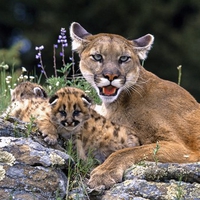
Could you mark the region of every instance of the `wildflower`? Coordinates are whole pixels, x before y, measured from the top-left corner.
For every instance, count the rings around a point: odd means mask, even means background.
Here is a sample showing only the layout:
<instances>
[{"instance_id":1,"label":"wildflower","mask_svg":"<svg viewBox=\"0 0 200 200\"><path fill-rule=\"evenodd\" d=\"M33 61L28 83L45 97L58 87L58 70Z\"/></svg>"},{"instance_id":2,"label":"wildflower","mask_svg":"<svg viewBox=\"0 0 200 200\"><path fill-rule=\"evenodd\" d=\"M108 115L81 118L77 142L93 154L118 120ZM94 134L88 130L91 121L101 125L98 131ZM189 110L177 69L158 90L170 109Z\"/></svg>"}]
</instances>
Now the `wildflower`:
<instances>
[{"instance_id":1,"label":"wildflower","mask_svg":"<svg viewBox=\"0 0 200 200\"><path fill-rule=\"evenodd\" d=\"M49 86L49 90L53 89L52 88L52 86Z\"/></svg>"},{"instance_id":2,"label":"wildflower","mask_svg":"<svg viewBox=\"0 0 200 200\"><path fill-rule=\"evenodd\" d=\"M40 59L41 57L41 53L39 51L37 55L36 53L36 57L35 55L36 59Z\"/></svg>"},{"instance_id":3,"label":"wildflower","mask_svg":"<svg viewBox=\"0 0 200 200\"><path fill-rule=\"evenodd\" d=\"M58 48L58 45L56 44L54 44L54 48Z\"/></svg>"},{"instance_id":4,"label":"wildflower","mask_svg":"<svg viewBox=\"0 0 200 200\"><path fill-rule=\"evenodd\" d=\"M68 45L67 41L66 32L65 28L61 28L60 35L59 34L57 42L62 44L62 47L67 47Z\"/></svg>"},{"instance_id":5,"label":"wildflower","mask_svg":"<svg viewBox=\"0 0 200 200\"><path fill-rule=\"evenodd\" d=\"M31 81L36 77L33 76L29 76L29 78Z\"/></svg>"},{"instance_id":6,"label":"wildflower","mask_svg":"<svg viewBox=\"0 0 200 200\"><path fill-rule=\"evenodd\" d=\"M35 50L39 50L40 51L44 49L44 48L43 44L42 46L38 47L36 45Z\"/></svg>"},{"instance_id":7,"label":"wildflower","mask_svg":"<svg viewBox=\"0 0 200 200\"><path fill-rule=\"evenodd\" d=\"M35 50L39 51L38 52L35 57L35 58L39 60L39 62L38 67L41 68L41 74L42 72L47 80L48 78L46 72L45 72L43 64L41 51L45 48L44 47L42 44L40 47L37 47L36 45Z\"/></svg>"},{"instance_id":8,"label":"wildflower","mask_svg":"<svg viewBox=\"0 0 200 200\"><path fill-rule=\"evenodd\" d=\"M9 69L9 66L6 64L2 66L5 70Z\"/></svg>"},{"instance_id":9,"label":"wildflower","mask_svg":"<svg viewBox=\"0 0 200 200\"><path fill-rule=\"evenodd\" d=\"M22 72L27 72L26 68L24 67L22 67Z\"/></svg>"},{"instance_id":10,"label":"wildflower","mask_svg":"<svg viewBox=\"0 0 200 200\"><path fill-rule=\"evenodd\" d=\"M5 83L10 84L10 81L8 80L5 81L7 82Z\"/></svg>"},{"instance_id":11,"label":"wildflower","mask_svg":"<svg viewBox=\"0 0 200 200\"><path fill-rule=\"evenodd\" d=\"M56 82L56 86L59 86L59 82Z\"/></svg>"},{"instance_id":12,"label":"wildflower","mask_svg":"<svg viewBox=\"0 0 200 200\"><path fill-rule=\"evenodd\" d=\"M13 79L12 78L11 76L8 76L4 79L9 80Z\"/></svg>"},{"instance_id":13,"label":"wildflower","mask_svg":"<svg viewBox=\"0 0 200 200\"><path fill-rule=\"evenodd\" d=\"M24 79L27 80L28 78L27 74L26 76L25 74Z\"/></svg>"},{"instance_id":14,"label":"wildflower","mask_svg":"<svg viewBox=\"0 0 200 200\"><path fill-rule=\"evenodd\" d=\"M60 36L59 34L57 42L61 44L62 46L62 52L60 52L60 56L62 57L63 66L65 66L65 61L64 48L68 46L66 34L66 32L65 28L61 28L60 32Z\"/></svg>"},{"instance_id":15,"label":"wildflower","mask_svg":"<svg viewBox=\"0 0 200 200\"><path fill-rule=\"evenodd\" d=\"M20 81L24 80L23 79L23 75L19 75L21 76L17 79Z\"/></svg>"}]
</instances>

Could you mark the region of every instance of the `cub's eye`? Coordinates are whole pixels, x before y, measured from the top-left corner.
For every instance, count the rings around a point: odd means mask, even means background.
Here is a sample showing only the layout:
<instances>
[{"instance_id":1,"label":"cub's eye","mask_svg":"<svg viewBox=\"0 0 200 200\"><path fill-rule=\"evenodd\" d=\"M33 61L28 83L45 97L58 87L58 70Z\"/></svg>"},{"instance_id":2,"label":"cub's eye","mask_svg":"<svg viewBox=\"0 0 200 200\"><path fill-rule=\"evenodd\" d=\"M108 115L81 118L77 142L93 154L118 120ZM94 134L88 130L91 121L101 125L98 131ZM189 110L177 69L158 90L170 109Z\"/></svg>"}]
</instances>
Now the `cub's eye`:
<instances>
[{"instance_id":1,"label":"cub's eye","mask_svg":"<svg viewBox=\"0 0 200 200\"><path fill-rule=\"evenodd\" d=\"M93 54L95 55L91 55L94 60L98 62L102 62L103 58L101 54Z\"/></svg>"},{"instance_id":2,"label":"cub's eye","mask_svg":"<svg viewBox=\"0 0 200 200\"><path fill-rule=\"evenodd\" d=\"M60 110L62 111L59 111L62 116L66 117L67 115L67 114L64 110Z\"/></svg>"},{"instance_id":3,"label":"cub's eye","mask_svg":"<svg viewBox=\"0 0 200 200\"><path fill-rule=\"evenodd\" d=\"M78 116L81 111L77 110L76 109L73 113L73 116Z\"/></svg>"},{"instance_id":4,"label":"cub's eye","mask_svg":"<svg viewBox=\"0 0 200 200\"><path fill-rule=\"evenodd\" d=\"M119 62L120 64L128 61L130 58L129 56L122 56L119 58Z\"/></svg>"}]
</instances>

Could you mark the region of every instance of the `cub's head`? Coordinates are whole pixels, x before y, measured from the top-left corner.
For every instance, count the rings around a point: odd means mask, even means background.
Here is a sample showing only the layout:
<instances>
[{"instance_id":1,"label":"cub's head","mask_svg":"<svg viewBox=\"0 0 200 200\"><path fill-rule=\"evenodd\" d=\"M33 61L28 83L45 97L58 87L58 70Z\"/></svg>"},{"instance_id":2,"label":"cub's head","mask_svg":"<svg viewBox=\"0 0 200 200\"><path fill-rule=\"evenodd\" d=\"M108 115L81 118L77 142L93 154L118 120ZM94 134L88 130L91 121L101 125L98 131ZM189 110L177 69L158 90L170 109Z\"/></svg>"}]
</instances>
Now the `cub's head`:
<instances>
[{"instance_id":1,"label":"cub's head","mask_svg":"<svg viewBox=\"0 0 200 200\"><path fill-rule=\"evenodd\" d=\"M108 103L115 101L123 90L131 90L137 83L140 73L140 67L141 69L140 60L146 59L148 51L150 50L154 40L153 36L149 34L135 40L128 40L121 36L112 34L102 34L92 35L85 30L80 24L73 22L70 28L70 33L72 40L72 50L78 52L80 56L80 69L83 75L86 79L96 90L103 102Z\"/></svg>"},{"instance_id":2,"label":"cub's head","mask_svg":"<svg viewBox=\"0 0 200 200\"><path fill-rule=\"evenodd\" d=\"M11 100L12 102L17 101L19 101L23 99L38 98L47 98L47 95L45 91L42 86L38 85L38 84L26 81L19 84L12 90L11 91Z\"/></svg>"},{"instance_id":3,"label":"cub's head","mask_svg":"<svg viewBox=\"0 0 200 200\"><path fill-rule=\"evenodd\" d=\"M58 123L63 125L67 131L74 131L81 124L90 117L89 111L89 107L91 103L91 101L82 90L76 88L70 87L64 87L66 88L62 88L55 93L50 99L49 102L51 106L52 110L52 114Z\"/></svg>"}]
</instances>

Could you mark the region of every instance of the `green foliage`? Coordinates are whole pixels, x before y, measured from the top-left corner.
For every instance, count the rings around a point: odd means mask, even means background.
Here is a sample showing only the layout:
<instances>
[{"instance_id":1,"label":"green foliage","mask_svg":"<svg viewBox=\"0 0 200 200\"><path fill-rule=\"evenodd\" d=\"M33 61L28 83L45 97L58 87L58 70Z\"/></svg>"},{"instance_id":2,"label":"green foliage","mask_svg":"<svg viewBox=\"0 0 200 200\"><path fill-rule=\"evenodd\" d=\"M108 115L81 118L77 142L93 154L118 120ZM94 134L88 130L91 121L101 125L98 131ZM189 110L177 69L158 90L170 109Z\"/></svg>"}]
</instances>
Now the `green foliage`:
<instances>
[{"instance_id":1,"label":"green foliage","mask_svg":"<svg viewBox=\"0 0 200 200\"><path fill-rule=\"evenodd\" d=\"M84 161L79 158L78 159L77 153L74 149L72 138L66 142L66 148L67 154L71 155L75 162L74 166L68 168L68 182L67 186L66 199L70 199L70 196L76 196L76 199L79 199L83 195L87 197L87 199L89 199L85 185L85 179L88 177L91 170L92 169L98 164L98 161L94 159L90 153L89 152L87 161ZM73 190L77 190L75 189L81 190L81 192L73 192ZM71 160L69 160L69 166L72 165Z\"/></svg>"},{"instance_id":2,"label":"green foliage","mask_svg":"<svg viewBox=\"0 0 200 200\"><path fill-rule=\"evenodd\" d=\"M184 194L183 189L181 184L182 182L182 174L179 179L179 180L178 184L176 188L177 192L176 195L176 200L182 200L184 196Z\"/></svg>"},{"instance_id":3,"label":"green foliage","mask_svg":"<svg viewBox=\"0 0 200 200\"><path fill-rule=\"evenodd\" d=\"M160 148L159 143L157 140L156 146L153 150L153 157L156 164L156 166L159 161L157 157L158 152Z\"/></svg>"},{"instance_id":4,"label":"green foliage","mask_svg":"<svg viewBox=\"0 0 200 200\"><path fill-rule=\"evenodd\" d=\"M178 84L179 86L181 82L182 70L182 66L180 65L177 67L178 71Z\"/></svg>"},{"instance_id":5,"label":"green foliage","mask_svg":"<svg viewBox=\"0 0 200 200\"><path fill-rule=\"evenodd\" d=\"M35 117L31 115L30 120L29 124L28 122L27 124L26 128L27 127L26 137L30 137L28 136L32 133L30 132L33 132L33 129L37 126L35 124L35 120L36 118Z\"/></svg>"},{"instance_id":6,"label":"green foliage","mask_svg":"<svg viewBox=\"0 0 200 200\"><path fill-rule=\"evenodd\" d=\"M20 54L19 50L21 49L23 44L21 43L23 42L19 42L15 44L9 49L0 49L0 62L3 62L9 64L7 65L12 65L19 66L21 63Z\"/></svg>"}]
</instances>

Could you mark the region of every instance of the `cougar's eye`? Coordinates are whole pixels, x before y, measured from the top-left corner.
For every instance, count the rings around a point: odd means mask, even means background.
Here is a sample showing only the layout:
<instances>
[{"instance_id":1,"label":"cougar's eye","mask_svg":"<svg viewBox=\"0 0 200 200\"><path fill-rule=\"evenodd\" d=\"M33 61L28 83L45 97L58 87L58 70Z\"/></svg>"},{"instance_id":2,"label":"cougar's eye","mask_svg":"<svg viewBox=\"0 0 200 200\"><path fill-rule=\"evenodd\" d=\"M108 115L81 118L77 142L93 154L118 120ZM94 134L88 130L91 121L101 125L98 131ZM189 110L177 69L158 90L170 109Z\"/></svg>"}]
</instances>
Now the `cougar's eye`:
<instances>
[{"instance_id":1,"label":"cougar's eye","mask_svg":"<svg viewBox=\"0 0 200 200\"><path fill-rule=\"evenodd\" d=\"M62 111L59 111L61 115L62 116L66 117L67 115L67 114L64 110L60 110Z\"/></svg>"},{"instance_id":2,"label":"cougar's eye","mask_svg":"<svg viewBox=\"0 0 200 200\"><path fill-rule=\"evenodd\" d=\"M128 61L130 58L129 56L122 56L119 58L119 62L120 64Z\"/></svg>"},{"instance_id":3,"label":"cougar's eye","mask_svg":"<svg viewBox=\"0 0 200 200\"><path fill-rule=\"evenodd\" d=\"M73 116L78 116L80 112L79 110L75 110L73 113Z\"/></svg>"},{"instance_id":4,"label":"cougar's eye","mask_svg":"<svg viewBox=\"0 0 200 200\"><path fill-rule=\"evenodd\" d=\"M102 62L103 58L101 54L93 54L95 55L91 55L94 60L98 62Z\"/></svg>"}]
</instances>

